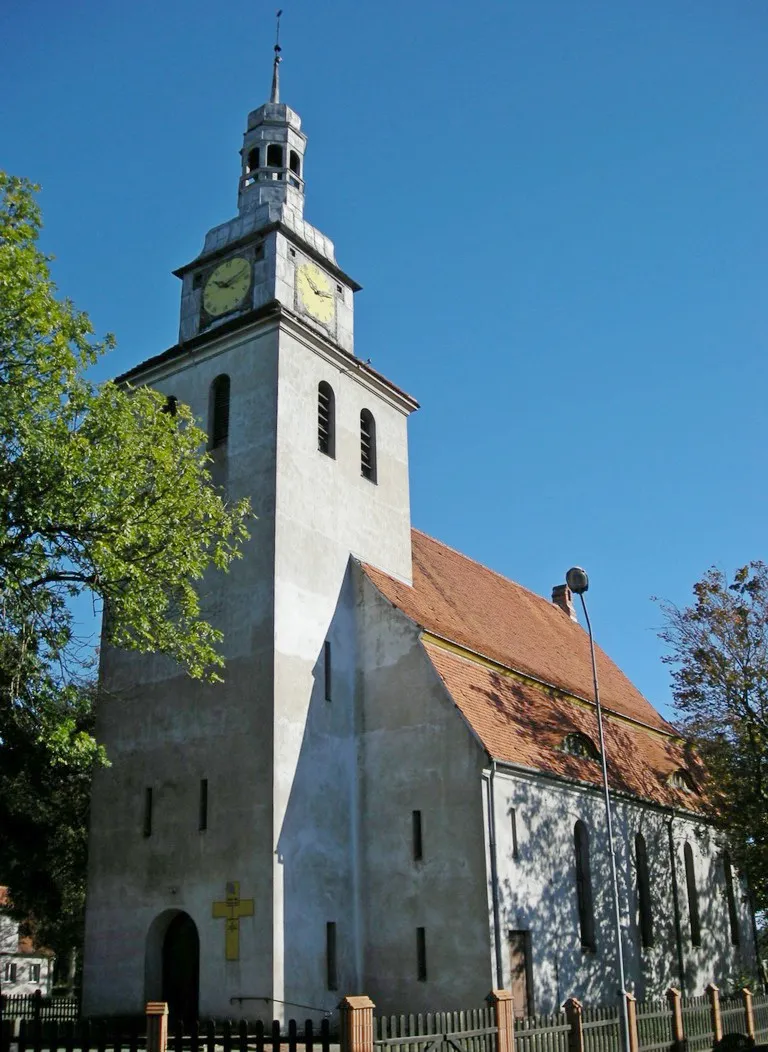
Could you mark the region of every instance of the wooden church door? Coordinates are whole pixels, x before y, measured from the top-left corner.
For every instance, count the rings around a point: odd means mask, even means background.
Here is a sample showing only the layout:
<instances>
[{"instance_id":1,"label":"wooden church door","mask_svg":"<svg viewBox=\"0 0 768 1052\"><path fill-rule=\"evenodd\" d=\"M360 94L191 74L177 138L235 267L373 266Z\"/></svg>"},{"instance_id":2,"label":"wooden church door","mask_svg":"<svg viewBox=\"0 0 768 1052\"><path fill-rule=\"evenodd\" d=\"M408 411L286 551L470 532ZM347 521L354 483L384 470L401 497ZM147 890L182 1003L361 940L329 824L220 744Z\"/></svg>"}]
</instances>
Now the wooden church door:
<instances>
[{"instance_id":1,"label":"wooden church door","mask_svg":"<svg viewBox=\"0 0 768 1052\"><path fill-rule=\"evenodd\" d=\"M180 1018L187 1025L198 1018L199 968L199 939L195 923L187 913L179 913L169 924L164 937L162 955L162 998L169 1005L169 1022L174 1025Z\"/></svg>"},{"instance_id":2,"label":"wooden church door","mask_svg":"<svg viewBox=\"0 0 768 1052\"><path fill-rule=\"evenodd\" d=\"M510 988L513 998L514 1016L525 1016L533 1013L532 994L532 985L530 979L530 933L526 931L509 931Z\"/></svg>"}]
</instances>

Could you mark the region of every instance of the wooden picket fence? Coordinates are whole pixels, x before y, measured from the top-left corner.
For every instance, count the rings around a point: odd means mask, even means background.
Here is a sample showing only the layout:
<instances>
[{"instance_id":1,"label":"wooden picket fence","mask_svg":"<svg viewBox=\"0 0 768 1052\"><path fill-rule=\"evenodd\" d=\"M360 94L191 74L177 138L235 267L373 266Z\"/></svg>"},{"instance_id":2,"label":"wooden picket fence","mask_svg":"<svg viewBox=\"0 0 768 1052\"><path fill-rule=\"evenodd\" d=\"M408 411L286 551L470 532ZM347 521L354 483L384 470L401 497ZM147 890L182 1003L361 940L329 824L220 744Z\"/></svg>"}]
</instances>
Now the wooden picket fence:
<instances>
[{"instance_id":1,"label":"wooden picket fence","mask_svg":"<svg viewBox=\"0 0 768 1052\"><path fill-rule=\"evenodd\" d=\"M1 995L0 1000L0 1019L40 1019L46 1021L77 1021L80 1016L80 1008L79 1003L75 998L45 997L39 992L28 995Z\"/></svg>"},{"instance_id":2,"label":"wooden picket fence","mask_svg":"<svg viewBox=\"0 0 768 1052\"><path fill-rule=\"evenodd\" d=\"M280 1023L209 1021L167 1029L167 1015L160 1026L156 1005L153 1026L149 1019L75 1020L76 1002L16 996L4 997L0 1052L333 1052L341 1045L341 1052L623 1052L621 1012L619 1006L583 1006L574 998L569 999L561 1012L514 1018L510 993L495 990L487 1005L467 1011L394 1016L374 1015L375 1005L366 997L347 997L340 1003L339 1035L332 1031L328 1017L318 1025L312 1021ZM721 998L713 985L704 996L683 998L677 990L669 990L666 999L638 1003L630 996L626 997L632 1049L642 1052L710 1052L722 1040L742 1034L744 1041L768 1048L768 992L753 995L744 990L738 997Z\"/></svg>"}]
</instances>

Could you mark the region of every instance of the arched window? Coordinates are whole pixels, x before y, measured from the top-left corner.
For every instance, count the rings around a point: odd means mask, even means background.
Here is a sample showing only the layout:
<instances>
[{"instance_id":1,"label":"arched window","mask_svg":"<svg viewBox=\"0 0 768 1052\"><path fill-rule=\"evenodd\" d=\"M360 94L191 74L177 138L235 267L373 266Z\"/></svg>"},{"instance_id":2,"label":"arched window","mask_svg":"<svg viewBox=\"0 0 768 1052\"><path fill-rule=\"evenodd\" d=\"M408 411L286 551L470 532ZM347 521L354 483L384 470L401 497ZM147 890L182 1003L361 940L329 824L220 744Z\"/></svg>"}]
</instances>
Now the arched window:
<instances>
[{"instance_id":1,"label":"arched window","mask_svg":"<svg viewBox=\"0 0 768 1052\"><path fill-rule=\"evenodd\" d=\"M587 828L580 819L575 825L574 833L576 872L576 883L581 943L583 948L594 951L596 947L592 888L589 853L589 836Z\"/></svg>"},{"instance_id":2,"label":"arched window","mask_svg":"<svg viewBox=\"0 0 768 1052\"><path fill-rule=\"evenodd\" d=\"M653 945L653 930L651 892L645 839L642 834L638 833L635 840L636 867L640 933L643 947L649 947Z\"/></svg>"},{"instance_id":3,"label":"arched window","mask_svg":"<svg viewBox=\"0 0 768 1052\"><path fill-rule=\"evenodd\" d=\"M272 143L267 146L267 167L283 168L284 164L284 150L283 145Z\"/></svg>"},{"instance_id":4,"label":"arched window","mask_svg":"<svg viewBox=\"0 0 768 1052\"><path fill-rule=\"evenodd\" d=\"M593 760L599 761L600 755L596 747L590 738L586 735L579 732L571 732L564 738L561 746L562 750L572 755Z\"/></svg>"},{"instance_id":5,"label":"arched window","mask_svg":"<svg viewBox=\"0 0 768 1052\"><path fill-rule=\"evenodd\" d=\"M375 484L377 480L376 424L372 414L368 409L362 409L360 416L361 452L361 475Z\"/></svg>"},{"instance_id":6,"label":"arched window","mask_svg":"<svg viewBox=\"0 0 768 1052\"><path fill-rule=\"evenodd\" d=\"M330 457L335 459L335 398L333 390L327 382L323 381L318 385L318 447L320 451Z\"/></svg>"},{"instance_id":7,"label":"arched window","mask_svg":"<svg viewBox=\"0 0 768 1052\"><path fill-rule=\"evenodd\" d=\"M289 165L290 169L295 175L300 176L301 174L301 165L300 158L297 152L291 149L289 156Z\"/></svg>"},{"instance_id":8,"label":"arched window","mask_svg":"<svg viewBox=\"0 0 768 1052\"><path fill-rule=\"evenodd\" d=\"M701 945L701 937L698 898L695 877L693 854L690 844L686 842L684 849L684 856L691 937L692 945L697 947Z\"/></svg>"},{"instance_id":9,"label":"arched window","mask_svg":"<svg viewBox=\"0 0 768 1052\"><path fill-rule=\"evenodd\" d=\"M249 151L247 161L247 172L250 173L254 171L260 167L260 152L259 147L254 147Z\"/></svg>"},{"instance_id":10,"label":"arched window","mask_svg":"<svg viewBox=\"0 0 768 1052\"><path fill-rule=\"evenodd\" d=\"M723 853L723 864L727 903L728 907L731 941L732 945L737 946L740 944L739 924L734 891L733 875L730 856L727 851Z\"/></svg>"},{"instance_id":11,"label":"arched window","mask_svg":"<svg viewBox=\"0 0 768 1052\"><path fill-rule=\"evenodd\" d=\"M214 449L227 443L229 428L230 382L228 375L222 374L215 378L210 388L209 409L209 448Z\"/></svg>"}]
</instances>

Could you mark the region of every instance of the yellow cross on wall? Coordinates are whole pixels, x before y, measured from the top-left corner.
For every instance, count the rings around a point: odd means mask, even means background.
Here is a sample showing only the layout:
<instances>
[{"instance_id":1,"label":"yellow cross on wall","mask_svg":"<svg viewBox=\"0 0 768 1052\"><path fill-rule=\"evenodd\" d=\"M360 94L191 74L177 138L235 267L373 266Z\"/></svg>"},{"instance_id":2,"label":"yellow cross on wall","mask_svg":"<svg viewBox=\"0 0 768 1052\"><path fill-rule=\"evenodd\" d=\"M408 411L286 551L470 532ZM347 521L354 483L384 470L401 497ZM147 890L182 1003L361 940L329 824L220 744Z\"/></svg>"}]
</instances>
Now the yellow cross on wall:
<instances>
[{"instance_id":1,"label":"yellow cross on wall","mask_svg":"<svg viewBox=\"0 0 768 1052\"><path fill-rule=\"evenodd\" d=\"M214 902L212 915L214 919L225 919L225 960L239 960L239 922L241 917L250 917L254 915L254 900L241 900L239 893L240 886L239 882L234 881L226 883L226 900L222 902Z\"/></svg>"}]
</instances>

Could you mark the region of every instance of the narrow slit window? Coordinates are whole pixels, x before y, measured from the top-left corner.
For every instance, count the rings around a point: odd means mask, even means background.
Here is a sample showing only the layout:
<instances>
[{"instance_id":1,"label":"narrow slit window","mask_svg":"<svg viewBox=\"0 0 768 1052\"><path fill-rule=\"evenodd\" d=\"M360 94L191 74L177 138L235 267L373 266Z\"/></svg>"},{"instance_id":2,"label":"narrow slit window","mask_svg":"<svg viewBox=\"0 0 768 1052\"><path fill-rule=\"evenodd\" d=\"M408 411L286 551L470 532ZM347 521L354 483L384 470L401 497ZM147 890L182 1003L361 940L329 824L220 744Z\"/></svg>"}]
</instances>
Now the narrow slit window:
<instances>
[{"instance_id":1,"label":"narrow slit window","mask_svg":"<svg viewBox=\"0 0 768 1052\"><path fill-rule=\"evenodd\" d=\"M331 642L326 640L324 644L323 662L324 670L324 696L326 701L332 701L332 653Z\"/></svg>"},{"instance_id":2,"label":"narrow slit window","mask_svg":"<svg viewBox=\"0 0 768 1052\"><path fill-rule=\"evenodd\" d=\"M208 779L201 779L200 783L199 800L199 831L205 831L208 827Z\"/></svg>"},{"instance_id":3,"label":"narrow slit window","mask_svg":"<svg viewBox=\"0 0 768 1052\"><path fill-rule=\"evenodd\" d=\"M413 856L414 861L421 861L423 857L422 822L422 814L421 810L414 810L412 813L412 834Z\"/></svg>"},{"instance_id":4,"label":"narrow slit window","mask_svg":"<svg viewBox=\"0 0 768 1052\"><path fill-rule=\"evenodd\" d=\"M372 414L368 409L362 409L360 416L361 456L361 475L375 484L377 480L376 424Z\"/></svg>"},{"instance_id":5,"label":"narrow slit window","mask_svg":"<svg viewBox=\"0 0 768 1052\"><path fill-rule=\"evenodd\" d=\"M510 827L512 842L512 857L517 860L519 856L518 836L516 814L516 809L512 808L510 811Z\"/></svg>"},{"instance_id":6,"label":"narrow slit window","mask_svg":"<svg viewBox=\"0 0 768 1052\"><path fill-rule=\"evenodd\" d=\"M653 926L651 892L646 843L642 834L638 833L635 842L636 868L640 934L643 948L653 946Z\"/></svg>"},{"instance_id":7,"label":"narrow slit window","mask_svg":"<svg viewBox=\"0 0 768 1052\"><path fill-rule=\"evenodd\" d=\"M153 791L151 787L145 788L144 801L143 832L143 836L146 838L150 837L152 833L153 807Z\"/></svg>"},{"instance_id":8,"label":"narrow slit window","mask_svg":"<svg viewBox=\"0 0 768 1052\"><path fill-rule=\"evenodd\" d=\"M267 167L282 168L284 165L284 149L282 145L273 143L268 145L267 150Z\"/></svg>"},{"instance_id":9,"label":"narrow slit window","mask_svg":"<svg viewBox=\"0 0 768 1052\"><path fill-rule=\"evenodd\" d=\"M333 390L327 382L323 381L318 386L318 447L319 451L330 457L335 459L335 398Z\"/></svg>"},{"instance_id":10,"label":"narrow slit window","mask_svg":"<svg viewBox=\"0 0 768 1052\"><path fill-rule=\"evenodd\" d=\"M728 852L724 852L723 857L723 863L725 884L730 928L731 944L738 947L740 943L740 937L738 915L734 891L734 887L733 874L730 857Z\"/></svg>"},{"instance_id":11,"label":"narrow slit window","mask_svg":"<svg viewBox=\"0 0 768 1052\"><path fill-rule=\"evenodd\" d=\"M327 990L333 991L338 989L337 961L337 943L336 922L328 922L326 926L326 952Z\"/></svg>"},{"instance_id":12,"label":"narrow slit window","mask_svg":"<svg viewBox=\"0 0 768 1052\"><path fill-rule=\"evenodd\" d=\"M693 854L690 844L686 843L684 849L684 857L691 938L692 945L696 947L701 946L701 939L700 920Z\"/></svg>"},{"instance_id":13,"label":"narrow slit window","mask_svg":"<svg viewBox=\"0 0 768 1052\"><path fill-rule=\"evenodd\" d=\"M228 440L229 430L230 390L230 379L228 375L222 374L215 378L210 388L209 422L209 448L214 449L226 444Z\"/></svg>"},{"instance_id":14,"label":"narrow slit window","mask_svg":"<svg viewBox=\"0 0 768 1052\"><path fill-rule=\"evenodd\" d=\"M589 852L589 837L587 826L580 820L575 823L574 835L575 849L577 898L581 943L583 949L592 951L596 950L593 898Z\"/></svg>"},{"instance_id":15,"label":"narrow slit window","mask_svg":"<svg viewBox=\"0 0 768 1052\"><path fill-rule=\"evenodd\" d=\"M427 977L426 937L424 927L417 927L416 932L417 966L417 977L418 981L426 981Z\"/></svg>"}]
</instances>

